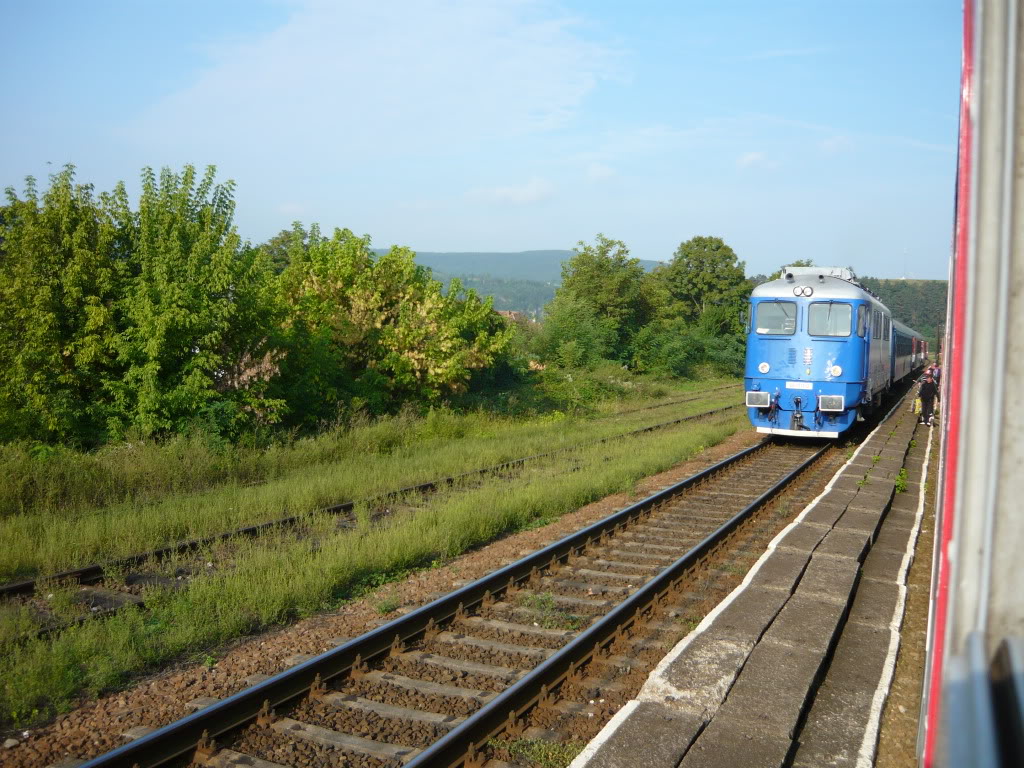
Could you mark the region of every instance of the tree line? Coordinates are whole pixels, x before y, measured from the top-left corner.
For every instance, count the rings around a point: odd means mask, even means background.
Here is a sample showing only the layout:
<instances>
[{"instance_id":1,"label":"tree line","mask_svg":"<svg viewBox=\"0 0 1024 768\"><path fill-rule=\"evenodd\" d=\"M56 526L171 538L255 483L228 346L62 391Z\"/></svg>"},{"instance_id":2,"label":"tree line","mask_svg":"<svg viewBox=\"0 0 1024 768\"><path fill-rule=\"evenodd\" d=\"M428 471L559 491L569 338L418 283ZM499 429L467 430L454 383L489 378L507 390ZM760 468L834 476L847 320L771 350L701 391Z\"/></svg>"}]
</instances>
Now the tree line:
<instances>
[{"instance_id":1,"label":"tree line","mask_svg":"<svg viewBox=\"0 0 1024 768\"><path fill-rule=\"evenodd\" d=\"M0 225L0 440L29 439L91 446L110 441L185 431L197 426L231 438L266 426L312 428L357 408L381 413L409 400L432 402L466 390L474 373L490 368L507 352L513 333L484 300L454 282L447 291L416 263L410 249L397 247L375 258L368 239L339 228L330 236L296 225L276 250L243 243L234 225L234 183L216 183L213 166L200 175L189 165L182 172L142 170L139 201L133 205L123 184L97 195L91 185L76 183L72 165L52 176L44 192L29 178L21 195L8 187ZM274 260L283 247L288 266L276 270Z\"/></svg>"},{"instance_id":2,"label":"tree line","mask_svg":"<svg viewBox=\"0 0 1024 768\"><path fill-rule=\"evenodd\" d=\"M933 280L905 280L865 277L861 279L863 285L877 295L892 312L893 316L920 333L929 341L933 352L937 350L936 341L944 331L948 286L947 281Z\"/></svg>"},{"instance_id":3,"label":"tree line","mask_svg":"<svg viewBox=\"0 0 1024 768\"><path fill-rule=\"evenodd\" d=\"M543 322L508 322L494 312L492 302L454 278L444 286L403 247L374 252L369 237L338 228L329 235L298 224L255 247L240 238L234 223L234 183L216 183L214 169L142 170L139 198L131 201L123 183L101 194L76 180L74 166L66 166L41 190L30 176L20 194L8 187L0 222L0 441L25 440L86 446L201 430L232 441L247 435L316 430L360 412L388 413L408 404L426 405L457 401L479 405L496 392L518 391L524 400L559 402L567 386L595 370L686 377L700 370L740 375L744 356L739 315L751 286L734 251L718 237L697 237L680 244L671 260L648 273L623 242L598 235L593 243L580 242L562 268L562 280L543 312Z\"/></svg>"},{"instance_id":4,"label":"tree line","mask_svg":"<svg viewBox=\"0 0 1024 768\"><path fill-rule=\"evenodd\" d=\"M609 360L637 372L686 377L703 365L720 374L737 375L742 372L744 350L740 318L750 287L744 275L744 264L720 237L698 236L680 244L669 261L646 273L637 258L631 258L626 244L599 234L593 244L580 241L572 257L563 264L561 284L546 311L544 320L532 339L532 351L543 363L563 367L592 367Z\"/></svg>"}]
</instances>

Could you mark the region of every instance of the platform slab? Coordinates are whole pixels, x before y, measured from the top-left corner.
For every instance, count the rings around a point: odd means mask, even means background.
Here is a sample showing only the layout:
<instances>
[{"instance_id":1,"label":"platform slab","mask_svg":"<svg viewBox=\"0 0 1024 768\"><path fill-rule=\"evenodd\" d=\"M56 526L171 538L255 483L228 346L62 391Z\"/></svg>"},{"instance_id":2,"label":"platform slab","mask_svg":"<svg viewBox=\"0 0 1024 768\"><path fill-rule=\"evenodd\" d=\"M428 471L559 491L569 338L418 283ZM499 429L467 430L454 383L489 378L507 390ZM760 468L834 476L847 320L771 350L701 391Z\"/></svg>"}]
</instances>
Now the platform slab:
<instances>
[{"instance_id":1,"label":"platform slab","mask_svg":"<svg viewBox=\"0 0 1024 768\"><path fill-rule=\"evenodd\" d=\"M857 756L871 712L872 700L886 661L890 636L888 629L856 622L852 620L846 625L827 675L818 691L799 739L794 766L855 766Z\"/></svg>"},{"instance_id":2,"label":"platform slab","mask_svg":"<svg viewBox=\"0 0 1024 768\"><path fill-rule=\"evenodd\" d=\"M833 526L846 510L847 505L831 501L831 494L825 496L822 500L811 509L804 518L804 522L821 524L829 526Z\"/></svg>"},{"instance_id":3,"label":"platform slab","mask_svg":"<svg viewBox=\"0 0 1024 768\"><path fill-rule=\"evenodd\" d=\"M764 640L755 648L728 696L715 715L715 722L720 718L742 722L742 731L747 733L757 732L764 736L791 739L824 662L822 654L816 650Z\"/></svg>"},{"instance_id":4,"label":"platform slab","mask_svg":"<svg viewBox=\"0 0 1024 768\"><path fill-rule=\"evenodd\" d=\"M689 750L680 764L680 768L778 768L784 765L792 744L791 739L753 731L745 727L745 723L725 717L716 717ZM633 763L634 767L643 763Z\"/></svg>"},{"instance_id":5,"label":"platform slab","mask_svg":"<svg viewBox=\"0 0 1024 768\"><path fill-rule=\"evenodd\" d=\"M812 650L823 655L835 639L845 612L846 606L838 602L824 601L815 596L805 595L798 590L790 599L765 634L763 640Z\"/></svg>"},{"instance_id":6,"label":"platform slab","mask_svg":"<svg viewBox=\"0 0 1024 768\"><path fill-rule=\"evenodd\" d=\"M855 559L835 558L815 554L799 583L800 594L814 596L824 601L837 602L844 605L848 604L859 574L859 562Z\"/></svg>"},{"instance_id":7,"label":"platform slab","mask_svg":"<svg viewBox=\"0 0 1024 768\"><path fill-rule=\"evenodd\" d=\"M854 560L861 561L865 558L873 536L870 531L837 528L832 530L815 550L815 555L829 555L837 557L846 557Z\"/></svg>"},{"instance_id":8,"label":"platform slab","mask_svg":"<svg viewBox=\"0 0 1024 768\"><path fill-rule=\"evenodd\" d=\"M832 527L811 522L805 520L795 525L782 539L778 544L778 548L793 549L809 553L813 551L829 532Z\"/></svg>"},{"instance_id":9,"label":"platform slab","mask_svg":"<svg viewBox=\"0 0 1024 768\"><path fill-rule=\"evenodd\" d=\"M623 718L614 732L609 735L586 761L587 768L629 768L640 764L654 768L676 768L680 760L690 747L706 721L701 717L652 702L633 702L627 717Z\"/></svg>"},{"instance_id":10,"label":"platform slab","mask_svg":"<svg viewBox=\"0 0 1024 768\"><path fill-rule=\"evenodd\" d=\"M868 578L861 578L851 611L850 620L872 625L881 628L887 628L891 622L897 605L899 601L901 592L899 585L894 582Z\"/></svg>"},{"instance_id":11,"label":"platform slab","mask_svg":"<svg viewBox=\"0 0 1024 768\"><path fill-rule=\"evenodd\" d=\"M800 552L793 550L776 550L761 566L750 582L750 587L778 589L791 593L797 581L801 576L810 559L810 553Z\"/></svg>"}]
</instances>

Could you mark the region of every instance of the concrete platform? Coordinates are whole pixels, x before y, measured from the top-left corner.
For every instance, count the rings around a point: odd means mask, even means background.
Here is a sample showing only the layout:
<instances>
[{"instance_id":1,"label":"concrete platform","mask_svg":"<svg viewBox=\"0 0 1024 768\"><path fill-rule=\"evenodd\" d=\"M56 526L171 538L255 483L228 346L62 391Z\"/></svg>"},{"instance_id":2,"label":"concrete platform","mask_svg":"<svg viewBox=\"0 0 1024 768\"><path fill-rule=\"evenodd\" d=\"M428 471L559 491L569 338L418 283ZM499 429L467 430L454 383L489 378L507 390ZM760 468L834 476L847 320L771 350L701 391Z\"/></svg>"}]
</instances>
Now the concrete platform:
<instances>
[{"instance_id":1,"label":"concrete platform","mask_svg":"<svg viewBox=\"0 0 1024 768\"><path fill-rule=\"evenodd\" d=\"M917 421L904 403L865 441L819 496L772 543L735 590L660 662L634 701L629 702L571 764L571 768L629 768L640 764L654 768L711 768L721 766L847 766L872 764L880 715L894 666L906 589L905 582L923 511L924 476L931 445L924 440L911 448ZM906 490L896 488L896 477L907 467Z\"/></svg>"}]
</instances>

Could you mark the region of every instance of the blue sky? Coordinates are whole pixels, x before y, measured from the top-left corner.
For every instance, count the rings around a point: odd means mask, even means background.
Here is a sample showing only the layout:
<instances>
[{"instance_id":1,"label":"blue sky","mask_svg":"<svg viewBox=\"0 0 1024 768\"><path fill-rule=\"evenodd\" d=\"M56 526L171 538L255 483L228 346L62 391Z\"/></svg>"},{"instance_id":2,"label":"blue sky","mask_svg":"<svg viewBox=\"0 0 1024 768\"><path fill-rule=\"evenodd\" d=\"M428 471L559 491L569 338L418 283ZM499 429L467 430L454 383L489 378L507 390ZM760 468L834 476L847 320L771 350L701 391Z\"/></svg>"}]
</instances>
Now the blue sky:
<instances>
[{"instance_id":1,"label":"blue sky","mask_svg":"<svg viewBox=\"0 0 1024 768\"><path fill-rule=\"evenodd\" d=\"M77 165L79 179L108 190L119 179L135 189L140 167L216 164L220 178L237 181L238 231L256 243L298 220L370 234L378 247L400 244L426 251L508 251L569 248L600 233L625 241L640 258L668 260L679 243L695 235L721 235L755 275L799 257L880 277L946 278L952 225L959 76L961 7L957 0L810 2L614 2L602 0L425 0L402 2L211 0L99 0L71 2L3 0L0 45L4 82L0 183L20 188L26 174L42 178L67 161Z\"/></svg>"}]
</instances>

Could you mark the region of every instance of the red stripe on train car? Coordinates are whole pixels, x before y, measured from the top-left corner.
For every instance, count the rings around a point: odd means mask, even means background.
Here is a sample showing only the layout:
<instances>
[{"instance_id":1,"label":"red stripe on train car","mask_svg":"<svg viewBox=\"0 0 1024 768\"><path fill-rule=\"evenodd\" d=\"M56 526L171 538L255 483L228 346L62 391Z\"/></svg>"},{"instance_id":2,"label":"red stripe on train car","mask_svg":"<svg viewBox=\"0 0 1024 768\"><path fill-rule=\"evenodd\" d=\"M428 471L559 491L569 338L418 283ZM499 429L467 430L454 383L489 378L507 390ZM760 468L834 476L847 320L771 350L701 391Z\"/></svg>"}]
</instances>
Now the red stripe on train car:
<instances>
[{"instance_id":1,"label":"red stripe on train car","mask_svg":"<svg viewBox=\"0 0 1024 768\"><path fill-rule=\"evenodd\" d=\"M965 0L964 7L961 94L960 107L953 278L950 288L953 292L950 342L943 363L947 372L945 392L949 414L946 420L945 448L946 453L941 504L943 518L938 549L939 559L936 592L933 598L935 609L932 661L929 671L930 687L922 763L927 768L933 767L941 707L941 687L948 612L949 586L949 546L953 531L958 467L965 329L968 250L969 246L973 126L971 120L971 110L974 87L974 0Z\"/></svg>"}]
</instances>

